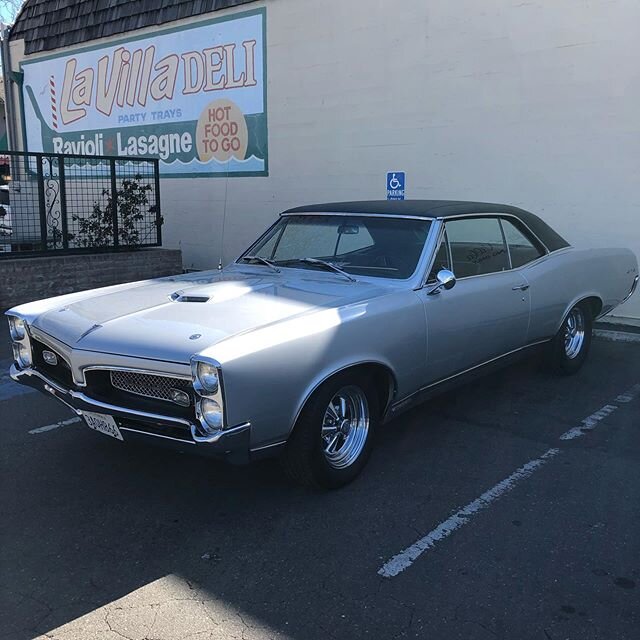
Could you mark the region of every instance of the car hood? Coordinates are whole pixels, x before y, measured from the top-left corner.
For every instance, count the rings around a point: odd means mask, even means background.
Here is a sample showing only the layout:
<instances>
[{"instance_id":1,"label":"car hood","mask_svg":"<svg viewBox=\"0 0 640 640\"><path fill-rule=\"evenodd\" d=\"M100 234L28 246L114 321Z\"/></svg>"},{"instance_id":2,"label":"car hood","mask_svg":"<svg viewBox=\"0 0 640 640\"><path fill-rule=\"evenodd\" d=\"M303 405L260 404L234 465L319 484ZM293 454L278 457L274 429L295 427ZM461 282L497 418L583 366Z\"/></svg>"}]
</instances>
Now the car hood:
<instances>
[{"instance_id":1,"label":"car hood","mask_svg":"<svg viewBox=\"0 0 640 640\"><path fill-rule=\"evenodd\" d=\"M271 275L234 270L197 273L137 283L115 290L98 291L43 313L35 319L34 326L71 347L77 349L167 361L188 363L191 356L228 338L298 316L362 301L389 292L387 287L365 282L350 282L338 276L295 270L295 275L283 272Z\"/></svg>"}]
</instances>

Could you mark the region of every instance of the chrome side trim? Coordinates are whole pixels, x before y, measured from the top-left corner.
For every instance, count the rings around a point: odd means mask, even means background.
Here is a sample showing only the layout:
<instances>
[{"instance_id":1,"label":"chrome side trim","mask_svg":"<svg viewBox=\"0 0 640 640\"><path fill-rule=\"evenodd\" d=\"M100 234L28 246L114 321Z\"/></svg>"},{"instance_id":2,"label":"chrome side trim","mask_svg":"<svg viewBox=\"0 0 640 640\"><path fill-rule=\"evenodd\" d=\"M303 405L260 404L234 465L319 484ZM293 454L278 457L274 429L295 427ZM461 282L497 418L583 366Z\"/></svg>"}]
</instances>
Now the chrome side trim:
<instances>
[{"instance_id":1,"label":"chrome side trim","mask_svg":"<svg viewBox=\"0 0 640 640\"><path fill-rule=\"evenodd\" d=\"M425 279L427 278L437 253L441 240L445 233L444 226L440 221L433 220L426 239L425 244L416 268L410 279L414 279L421 272L419 283L412 290L417 291L426 285Z\"/></svg>"},{"instance_id":2,"label":"chrome side trim","mask_svg":"<svg viewBox=\"0 0 640 640\"><path fill-rule=\"evenodd\" d=\"M511 249L507 241L502 218L498 218L499 225L504 245L506 249L508 258L509 265L509 269L513 271L513 262L511 254Z\"/></svg>"},{"instance_id":3,"label":"chrome side trim","mask_svg":"<svg viewBox=\"0 0 640 640\"><path fill-rule=\"evenodd\" d=\"M458 282L476 278L480 278L490 276L495 276L496 274L507 273L522 271L547 259L552 255L555 255L555 251L554 254L549 253L542 256L524 265L510 269L504 269L500 271L496 271L488 273L466 276L458 278L457 279ZM560 251L565 249L561 249Z\"/></svg>"},{"instance_id":4,"label":"chrome side trim","mask_svg":"<svg viewBox=\"0 0 640 640\"><path fill-rule=\"evenodd\" d=\"M440 246L445 238L446 232L445 225L441 221L437 221L440 222L440 227L437 232L437 237L435 241L431 255L426 265L426 270L423 274L419 285L413 291L418 291L427 286L429 275L433 267ZM447 242L447 252L450 257L450 249ZM450 265L452 269L452 264L450 259Z\"/></svg>"},{"instance_id":5,"label":"chrome side trim","mask_svg":"<svg viewBox=\"0 0 640 640\"><path fill-rule=\"evenodd\" d=\"M437 218L445 222L452 220L468 218L490 217L507 218L513 219L520 223L540 244L546 252L545 256L552 253L546 245L531 229L523 220L514 214L497 212L485 212L481 213L462 214L449 216L442 216Z\"/></svg>"},{"instance_id":6,"label":"chrome side trim","mask_svg":"<svg viewBox=\"0 0 640 640\"><path fill-rule=\"evenodd\" d=\"M242 266L243 263L240 262L244 256L252 253L253 248L261 243L263 239L267 237L276 226L280 223L281 214L254 242L233 261L234 265ZM278 241L279 244L279 238Z\"/></svg>"},{"instance_id":7,"label":"chrome side trim","mask_svg":"<svg viewBox=\"0 0 640 640\"><path fill-rule=\"evenodd\" d=\"M262 446L250 449L250 452L253 453L284 445L285 445L287 441L285 440L286 441L281 441L267 445Z\"/></svg>"},{"instance_id":8,"label":"chrome side trim","mask_svg":"<svg viewBox=\"0 0 640 640\"><path fill-rule=\"evenodd\" d=\"M307 212L302 211L295 213L281 213L279 218L301 216L326 216L349 217L364 217L387 218L414 220L434 221L436 217L427 215L423 216L403 215L399 214L383 213L385 214L350 212L352 213L340 212L333 212L329 211L323 212Z\"/></svg>"},{"instance_id":9,"label":"chrome side trim","mask_svg":"<svg viewBox=\"0 0 640 640\"><path fill-rule=\"evenodd\" d=\"M423 268L423 262L429 258L430 252L436 255L431 246L433 234L437 235L439 231L438 219L430 216L412 216L388 214L335 213L327 212L317 212L307 213L302 212L298 213L281 213L276 221L245 251L231 264L239 267L248 266L240 261L254 251L254 247L262 242L280 222L282 218L304 215L317 216L361 217L382 218L391 218L411 220L421 220L431 222L429 230L422 250L413 273L408 278L400 279L395 279L372 275L364 275L358 274L358 278L366 282L370 279L377 281L382 280L389 285L403 285L416 279ZM292 269L299 269L299 267L286 266L281 268ZM277 242L280 243L280 237Z\"/></svg>"},{"instance_id":10,"label":"chrome side trim","mask_svg":"<svg viewBox=\"0 0 640 640\"><path fill-rule=\"evenodd\" d=\"M464 370L429 384L408 395L397 401L388 410L392 413L401 405L405 404L412 398L417 395L463 375L519 352L542 344L548 343L552 338L537 341L518 348L488 360Z\"/></svg>"},{"instance_id":11,"label":"chrome side trim","mask_svg":"<svg viewBox=\"0 0 640 640\"><path fill-rule=\"evenodd\" d=\"M629 293L623 299L621 303L621 304L625 302L630 299L636 290L640 277L640 276L636 275L633 282Z\"/></svg>"},{"instance_id":12,"label":"chrome side trim","mask_svg":"<svg viewBox=\"0 0 640 640\"><path fill-rule=\"evenodd\" d=\"M457 281L462 281L470 279L491 276L506 272L521 271L549 258L549 256L571 249L571 246L563 247L552 252L548 250L546 246L527 225L516 216L509 214L484 213L482 214L467 214L449 217L440 217L436 220L442 223L442 231L428 269L423 277L427 279L434 262L436 253L441 241L446 233L446 222L450 220L469 218L486 217L511 217L519 221L543 247L546 253L536 259L518 267L513 267L499 271L461 277L456 277ZM453 272L453 262L449 243L447 243L449 258ZM415 289L417 291L424 288L427 283L423 278L422 284ZM507 243L507 250L510 262L511 264L511 257L509 248Z\"/></svg>"}]
</instances>

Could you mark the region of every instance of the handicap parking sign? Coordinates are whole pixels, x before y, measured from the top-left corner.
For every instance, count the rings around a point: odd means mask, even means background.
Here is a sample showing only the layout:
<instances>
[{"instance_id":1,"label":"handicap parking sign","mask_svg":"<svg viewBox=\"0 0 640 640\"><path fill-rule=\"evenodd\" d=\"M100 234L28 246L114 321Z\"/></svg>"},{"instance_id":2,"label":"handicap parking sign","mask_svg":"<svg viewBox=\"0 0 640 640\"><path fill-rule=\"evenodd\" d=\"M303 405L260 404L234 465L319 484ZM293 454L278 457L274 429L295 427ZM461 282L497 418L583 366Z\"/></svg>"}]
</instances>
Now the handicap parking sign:
<instances>
[{"instance_id":1,"label":"handicap parking sign","mask_svg":"<svg viewBox=\"0 0 640 640\"><path fill-rule=\"evenodd\" d=\"M387 200L405 200L405 182L406 176L405 172L389 172L387 175Z\"/></svg>"}]
</instances>

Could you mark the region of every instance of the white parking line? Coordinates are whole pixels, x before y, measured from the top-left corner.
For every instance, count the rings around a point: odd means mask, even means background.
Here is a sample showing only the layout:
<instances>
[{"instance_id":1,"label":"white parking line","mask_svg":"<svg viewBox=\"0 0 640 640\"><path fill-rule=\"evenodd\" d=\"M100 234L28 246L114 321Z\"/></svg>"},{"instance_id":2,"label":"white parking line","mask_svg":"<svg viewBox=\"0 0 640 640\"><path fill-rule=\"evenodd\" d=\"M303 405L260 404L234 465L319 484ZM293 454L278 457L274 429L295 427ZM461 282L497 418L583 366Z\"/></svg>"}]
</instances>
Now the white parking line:
<instances>
[{"instance_id":1,"label":"white parking line","mask_svg":"<svg viewBox=\"0 0 640 640\"><path fill-rule=\"evenodd\" d=\"M518 482L530 476L548 460L561 452L559 448L552 448L540 457L530 461L476 499L455 513L418 541L389 560L378 570L378 574L386 578L394 577L412 565L418 557L433 547L439 542L470 521L471 517L487 507L493 502L513 489ZM560 441L572 440L595 428L601 421L620 407L609 404L583 420L580 426L571 429L560 436ZM640 382L615 398L614 403L629 403L640 394Z\"/></svg>"},{"instance_id":2,"label":"white parking line","mask_svg":"<svg viewBox=\"0 0 640 640\"><path fill-rule=\"evenodd\" d=\"M597 426L600 421L618 409L618 407L613 405L605 405L605 406L582 421L581 425L571 429L560 436L560 440L569 440L574 439L583 435Z\"/></svg>"},{"instance_id":3,"label":"white parking line","mask_svg":"<svg viewBox=\"0 0 640 640\"><path fill-rule=\"evenodd\" d=\"M72 418L62 421L41 427L33 429L28 432L30 434L38 434L46 432L62 427L82 421L81 418L76 416Z\"/></svg>"},{"instance_id":4,"label":"white parking line","mask_svg":"<svg viewBox=\"0 0 640 640\"><path fill-rule=\"evenodd\" d=\"M439 541L447 537L456 530L468 523L473 515L486 508L493 502L512 490L518 482L528 477L549 460L558 454L560 450L556 448L552 448L538 458L530 461L503 480L461 509L439 525L424 537L392 558L381 567L377 574L388 578L396 576L413 564L416 559L426 551L430 549Z\"/></svg>"},{"instance_id":5,"label":"white parking line","mask_svg":"<svg viewBox=\"0 0 640 640\"><path fill-rule=\"evenodd\" d=\"M628 403L632 401L636 396L640 394L640 383L633 386L624 393L618 396L615 400L615 402L620 403Z\"/></svg>"}]
</instances>

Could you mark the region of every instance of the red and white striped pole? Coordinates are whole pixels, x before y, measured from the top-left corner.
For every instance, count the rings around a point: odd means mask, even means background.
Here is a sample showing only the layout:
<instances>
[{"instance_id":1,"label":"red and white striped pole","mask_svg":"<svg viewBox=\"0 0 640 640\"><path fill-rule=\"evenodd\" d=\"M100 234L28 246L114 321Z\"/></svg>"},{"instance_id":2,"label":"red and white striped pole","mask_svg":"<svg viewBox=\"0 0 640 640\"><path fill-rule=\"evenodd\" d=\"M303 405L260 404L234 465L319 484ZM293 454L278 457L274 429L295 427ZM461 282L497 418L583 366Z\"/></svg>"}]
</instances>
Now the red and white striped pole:
<instances>
[{"instance_id":1,"label":"red and white striped pole","mask_svg":"<svg viewBox=\"0 0 640 640\"><path fill-rule=\"evenodd\" d=\"M52 119L53 127L56 131L58 128L57 103L56 95L55 80L54 76L52 74L50 77L50 89L51 103Z\"/></svg>"}]
</instances>

